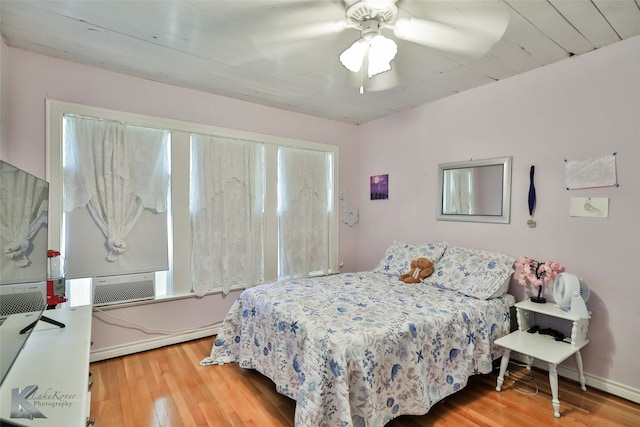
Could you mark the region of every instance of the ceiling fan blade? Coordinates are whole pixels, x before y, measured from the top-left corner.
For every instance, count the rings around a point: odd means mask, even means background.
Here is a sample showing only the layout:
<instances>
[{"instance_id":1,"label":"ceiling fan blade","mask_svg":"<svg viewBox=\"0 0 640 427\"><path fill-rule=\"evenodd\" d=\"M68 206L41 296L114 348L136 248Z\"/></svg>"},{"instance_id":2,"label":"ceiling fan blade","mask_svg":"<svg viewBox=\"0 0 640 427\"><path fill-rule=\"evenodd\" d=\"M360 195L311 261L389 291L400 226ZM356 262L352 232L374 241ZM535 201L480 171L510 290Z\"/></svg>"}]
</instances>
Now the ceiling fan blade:
<instances>
[{"instance_id":1,"label":"ceiling fan blade","mask_svg":"<svg viewBox=\"0 0 640 427\"><path fill-rule=\"evenodd\" d=\"M340 21L331 21L320 23L302 25L294 27L289 27L274 31L272 34L265 36L257 36L252 38L252 43L255 48L264 58L282 58L289 57L297 53L306 49L312 48L313 44L309 43L322 43L316 39L338 34L348 27L345 20Z\"/></svg>"},{"instance_id":2,"label":"ceiling fan blade","mask_svg":"<svg viewBox=\"0 0 640 427\"><path fill-rule=\"evenodd\" d=\"M262 44L281 43L292 42L320 37L327 35L338 33L347 28L347 23L344 19L337 21L332 21L302 25L295 27L289 26L278 31L276 31L274 35L257 39L256 41Z\"/></svg>"},{"instance_id":3,"label":"ceiling fan blade","mask_svg":"<svg viewBox=\"0 0 640 427\"><path fill-rule=\"evenodd\" d=\"M293 43L316 38L341 32L347 27L347 22L344 18L344 10L339 1L276 1L270 0L267 4L275 3L265 14L265 18L254 24L254 43L263 46L270 44Z\"/></svg>"},{"instance_id":4,"label":"ceiling fan blade","mask_svg":"<svg viewBox=\"0 0 640 427\"><path fill-rule=\"evenodd\" d=\"M428 20L412 18L398 20L394 27L394 33L398 38L437 49L474 57L480 57L486 54L503 36L509 21L509 13L505 10L493 10L489 13L477 13L466 15L460 14L448 17L442 17L437 20Z\"/></svg>"},{"instance_id":5,"label":"ceiling fan blade","mask_svg":"<svg viewBox=\"0 0 640 427\"><path fill-rule=\"evenodd\" d=\"M246 53L238 52L238 64L242 64L263 59L278 60L289 57L304 49L310 49L310 42L323 36L342 31L346 25L344 17L344 10L341 0L321 1L298 1L284 0L240 1L235 0L233 4L242 9L251 9L247 16L255 16L253 10L260 8L260 19L242 23L248 34L247 38L250 45L250 52Z\"/></svg>"}]
</instances>

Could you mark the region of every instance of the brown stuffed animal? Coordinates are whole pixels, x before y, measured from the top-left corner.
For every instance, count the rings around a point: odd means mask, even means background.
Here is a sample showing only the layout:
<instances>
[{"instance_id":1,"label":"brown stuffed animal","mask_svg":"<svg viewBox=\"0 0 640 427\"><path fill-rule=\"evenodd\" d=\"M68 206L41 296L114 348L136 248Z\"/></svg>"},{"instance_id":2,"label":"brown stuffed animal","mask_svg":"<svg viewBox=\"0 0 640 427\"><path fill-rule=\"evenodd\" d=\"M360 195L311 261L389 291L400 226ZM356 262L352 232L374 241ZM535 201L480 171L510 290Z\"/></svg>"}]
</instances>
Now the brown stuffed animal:
<instances>
[{"instance_id":1,"label":"brown stuffed animal","mask_svg":"<svg viewBox=\"0 0 640 427\"><path fill-rule=\"evenodd\" d=\"M405 283L418 283L433 273L433 268L434 264L428 259L424 257L421 257L411 261L410 265L412 269L407 273L403 274L399 276L399 280Z\"/></svg>"}]
</instances>

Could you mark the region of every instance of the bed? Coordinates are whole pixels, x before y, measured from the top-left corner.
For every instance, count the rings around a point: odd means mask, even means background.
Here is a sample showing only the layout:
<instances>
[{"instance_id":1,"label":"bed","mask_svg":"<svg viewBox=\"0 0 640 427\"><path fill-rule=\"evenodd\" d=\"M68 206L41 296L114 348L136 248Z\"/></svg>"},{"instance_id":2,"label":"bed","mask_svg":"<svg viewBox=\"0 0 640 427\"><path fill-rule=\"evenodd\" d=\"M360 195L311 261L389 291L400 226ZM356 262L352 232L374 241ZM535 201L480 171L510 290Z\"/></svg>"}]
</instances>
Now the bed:
<instances>
[{"instance_id":1,"label":"bed","mask_svg":"<svg viewBox=\"0 0 640 427\"><path fill-rule=\"evenodd\" d=\"M214 342L210 356L201 361L202 366L237 362L242 367L259 371L274 382L278 392L296 400L295 426L328 426L381 427L394 418L405 414L422 415L443 398L463 388L471 375L492 372L492 362L503 353L493 342L510 331L509 307L513 302L505 292L512 273L513 258L500 254L441 243L418 245L394 242L374 270L267 284L245 290L233 304ZM406 284L398 280L399 272L408 271L409 261L423 255L437 262L435 272L421 284Z\"/></svg>"}]
</instances>

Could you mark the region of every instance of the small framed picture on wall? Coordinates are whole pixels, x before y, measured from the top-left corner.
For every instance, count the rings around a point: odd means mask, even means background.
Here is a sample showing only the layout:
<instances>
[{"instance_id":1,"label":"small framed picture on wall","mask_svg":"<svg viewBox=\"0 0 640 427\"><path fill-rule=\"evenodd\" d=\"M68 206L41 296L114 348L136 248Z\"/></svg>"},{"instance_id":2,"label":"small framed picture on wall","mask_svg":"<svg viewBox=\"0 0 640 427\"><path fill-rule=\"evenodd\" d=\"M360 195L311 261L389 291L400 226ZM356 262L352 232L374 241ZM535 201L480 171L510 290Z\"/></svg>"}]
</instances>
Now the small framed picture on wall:
<instances>
[{"instance_id":1,"label":"small framed picture on wall","mask_svg":"<svg viewBox=\"0 0 640 427\"><path fill-rule=\"evenodd\" d=\"M371 176L370 181L370 194L371 200L380 200L389 198L388 184L389 180L388 173L383 175L377 175Z\"/></svg>"}]
</instances>

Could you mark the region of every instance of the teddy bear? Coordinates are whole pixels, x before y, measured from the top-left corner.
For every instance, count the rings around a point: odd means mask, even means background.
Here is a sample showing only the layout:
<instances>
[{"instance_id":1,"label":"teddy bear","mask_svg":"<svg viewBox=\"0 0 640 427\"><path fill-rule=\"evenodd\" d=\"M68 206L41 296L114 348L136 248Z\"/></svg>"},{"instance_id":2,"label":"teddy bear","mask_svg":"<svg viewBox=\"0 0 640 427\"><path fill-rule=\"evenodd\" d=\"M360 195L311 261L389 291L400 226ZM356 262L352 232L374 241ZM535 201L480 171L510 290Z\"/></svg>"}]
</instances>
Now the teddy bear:
<instances>
[{"instance_id":1,"label":"teddy bear","mask_svg":"<svg viewBox=\"0 0 640 427\"><path fill-rule=\"evenodd\" d=\"M410 262L411 270L407 273L403 274L399 276L399 280L405 283L418 283L433 273L433 269L434 265L428 258L420 257Z\"/></svg>"}]
</instances>

